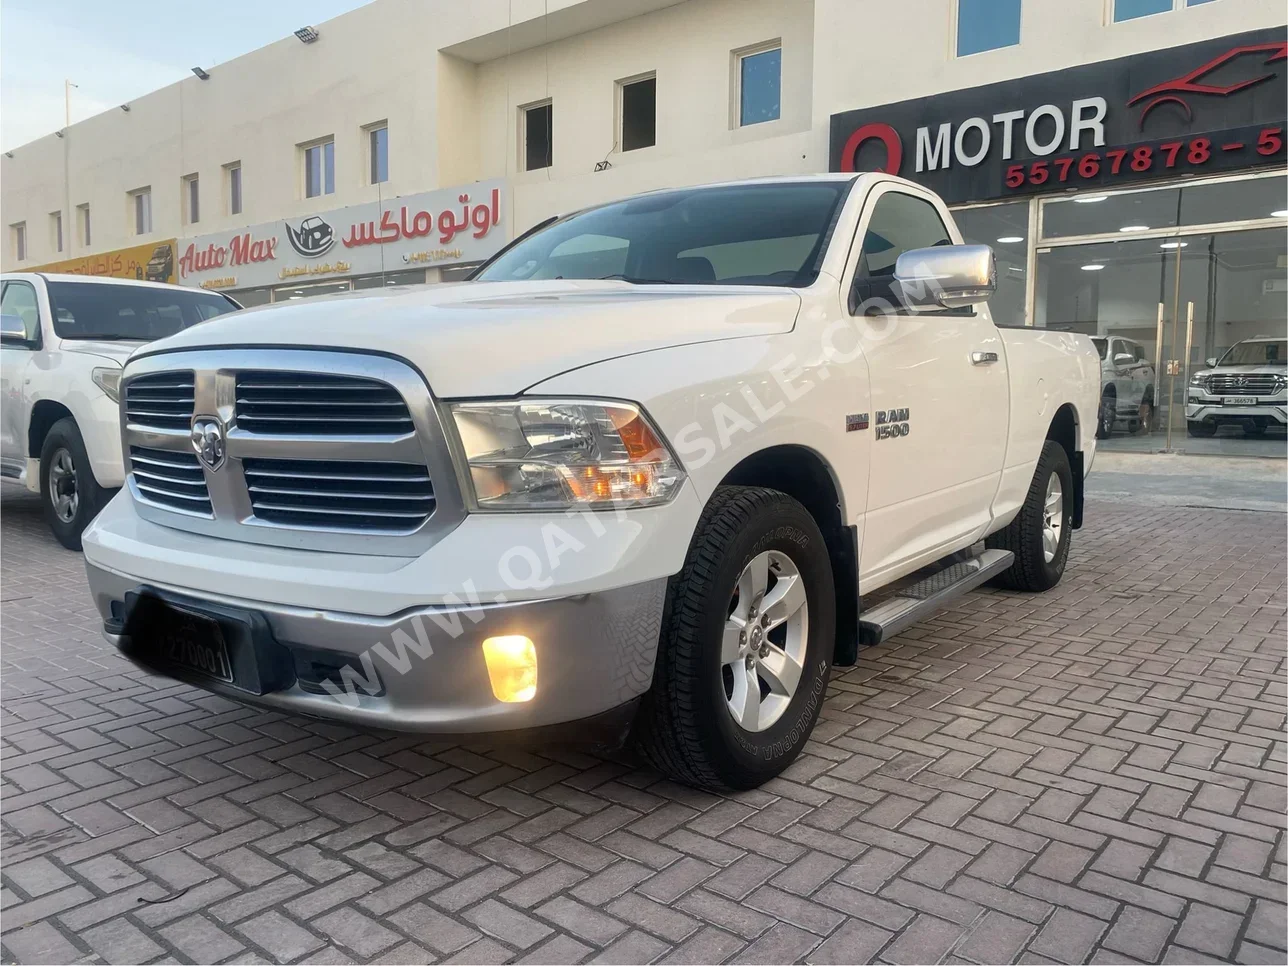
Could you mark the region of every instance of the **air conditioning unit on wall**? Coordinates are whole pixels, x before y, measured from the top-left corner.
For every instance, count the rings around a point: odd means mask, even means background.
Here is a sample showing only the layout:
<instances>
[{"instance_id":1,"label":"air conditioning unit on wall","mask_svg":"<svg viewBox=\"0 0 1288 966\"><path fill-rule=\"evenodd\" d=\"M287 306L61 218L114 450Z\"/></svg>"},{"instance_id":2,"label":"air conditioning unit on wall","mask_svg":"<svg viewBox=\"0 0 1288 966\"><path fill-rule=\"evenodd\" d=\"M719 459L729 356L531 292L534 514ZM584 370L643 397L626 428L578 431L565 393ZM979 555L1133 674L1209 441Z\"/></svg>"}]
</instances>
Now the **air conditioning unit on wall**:
<instances>
[{"instance_id":1,"label":"air conditioning unit on wall","mask_svg":"<svg viewBox=\"0 0 1288 966\"><path fill-rule=\"evenodd\" d=\"M1288 278L1282 277L1263 279L1262 290L1265 295L1281 293L1288 293Z\"/></svg>"}]
</instances>

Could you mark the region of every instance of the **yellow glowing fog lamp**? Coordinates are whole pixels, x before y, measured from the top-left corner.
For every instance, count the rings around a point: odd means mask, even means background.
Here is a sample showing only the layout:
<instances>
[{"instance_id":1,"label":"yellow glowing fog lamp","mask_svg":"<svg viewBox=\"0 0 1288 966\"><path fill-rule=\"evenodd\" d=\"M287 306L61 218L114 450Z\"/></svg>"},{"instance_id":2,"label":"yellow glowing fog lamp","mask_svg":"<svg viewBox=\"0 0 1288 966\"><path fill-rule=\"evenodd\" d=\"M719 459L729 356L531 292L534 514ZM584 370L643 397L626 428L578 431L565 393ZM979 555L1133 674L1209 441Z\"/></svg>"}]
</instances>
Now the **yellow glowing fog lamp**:
<instances>
[{"instance_id":1,"label":"yellow glowing fog lamp","mask_svg":"<svg viewBox=\"0 0 1288 966\"><path fill-rule=\"evenodd\" d=\"M530 701L535 695L537 687L537 660L535 646L531 639L522 635L507 635L486 638L482 646L493 693L497 700L506 703L520 703Z\"/></svg>"}]
</instances>

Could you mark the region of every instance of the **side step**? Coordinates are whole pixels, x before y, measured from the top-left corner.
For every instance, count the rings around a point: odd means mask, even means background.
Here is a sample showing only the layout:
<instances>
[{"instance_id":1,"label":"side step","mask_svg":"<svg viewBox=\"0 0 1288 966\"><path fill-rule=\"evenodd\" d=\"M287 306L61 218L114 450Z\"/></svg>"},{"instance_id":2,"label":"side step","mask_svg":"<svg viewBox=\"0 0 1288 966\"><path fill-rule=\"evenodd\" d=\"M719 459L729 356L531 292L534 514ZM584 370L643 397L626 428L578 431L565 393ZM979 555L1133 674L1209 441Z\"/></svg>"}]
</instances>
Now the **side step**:
<instances>
[{"instance_id":1,"label":"side step","mask_svg":"<svg viewBox=\"0 0 1288 966\"><path fill-rule=\"evenodd\" d=\"M878 644L917 622L929 617L947 603L1004 571L1013 563L1014 555L1010 550L986 549L976 555L963 559L948 558L952 562L917 581L900 589L868 610L860 611L860 643L867 646Z\"/></svg>"}]
</instances>

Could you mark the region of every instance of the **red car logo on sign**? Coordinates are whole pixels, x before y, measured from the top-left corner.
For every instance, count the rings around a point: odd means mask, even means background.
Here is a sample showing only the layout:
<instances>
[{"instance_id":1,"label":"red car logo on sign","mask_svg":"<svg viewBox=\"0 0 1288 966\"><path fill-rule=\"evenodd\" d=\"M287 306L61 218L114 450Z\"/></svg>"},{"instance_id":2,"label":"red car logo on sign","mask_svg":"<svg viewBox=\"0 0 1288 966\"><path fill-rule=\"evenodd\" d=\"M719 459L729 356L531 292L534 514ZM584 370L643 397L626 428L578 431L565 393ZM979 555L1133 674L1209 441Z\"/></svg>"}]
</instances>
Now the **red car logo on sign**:
<instances>
[{"instance_id":1,"label":"red car logo on sign","mask_svg":"<svg viewBox=\"0 0 1288 966\"><path fill-rule=\"evenodd\" d=\"M1193 120L1193 111L1183 95L1204 94L1225 97L1274 78L1277 74L1273 71L1259 76L1226 84L1203 83L1203 78L1244 55L1265 53L1269 55L1262 63L1269 64L1288 59L1288 43L1268 43L1236 47L1188 73L1145 90L1128 100L1127 106L1131 107L1144 100L1152 98L1142 111L1139 124L1142 130L1146 118L1153 109L1165 103L1175 103L1183 108L1188 122Z\"/></svg>"}]
</instances>

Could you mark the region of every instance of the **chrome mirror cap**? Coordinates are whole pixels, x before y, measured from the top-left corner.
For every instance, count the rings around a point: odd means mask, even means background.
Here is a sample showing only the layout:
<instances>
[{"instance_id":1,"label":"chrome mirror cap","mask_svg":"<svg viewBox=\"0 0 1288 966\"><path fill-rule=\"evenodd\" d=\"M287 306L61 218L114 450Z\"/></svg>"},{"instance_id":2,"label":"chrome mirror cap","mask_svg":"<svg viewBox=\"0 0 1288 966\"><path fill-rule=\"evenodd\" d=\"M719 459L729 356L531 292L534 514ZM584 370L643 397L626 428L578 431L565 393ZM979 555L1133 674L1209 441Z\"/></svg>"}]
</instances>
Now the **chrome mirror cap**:
<instances>
[{"instance_id":1,"label":"chrome mirror cap","mask_svg":"<svg viewBox=\"0 0 1288 966\"><path fill-rule=\"evenodd\" d=\"M986 301L996 292L996 260L991 247L986 245L953 245L909 250L898 257L895 267L896 294L904 307L914 312L964 308Z\"/></svg>"}]
</instances>

